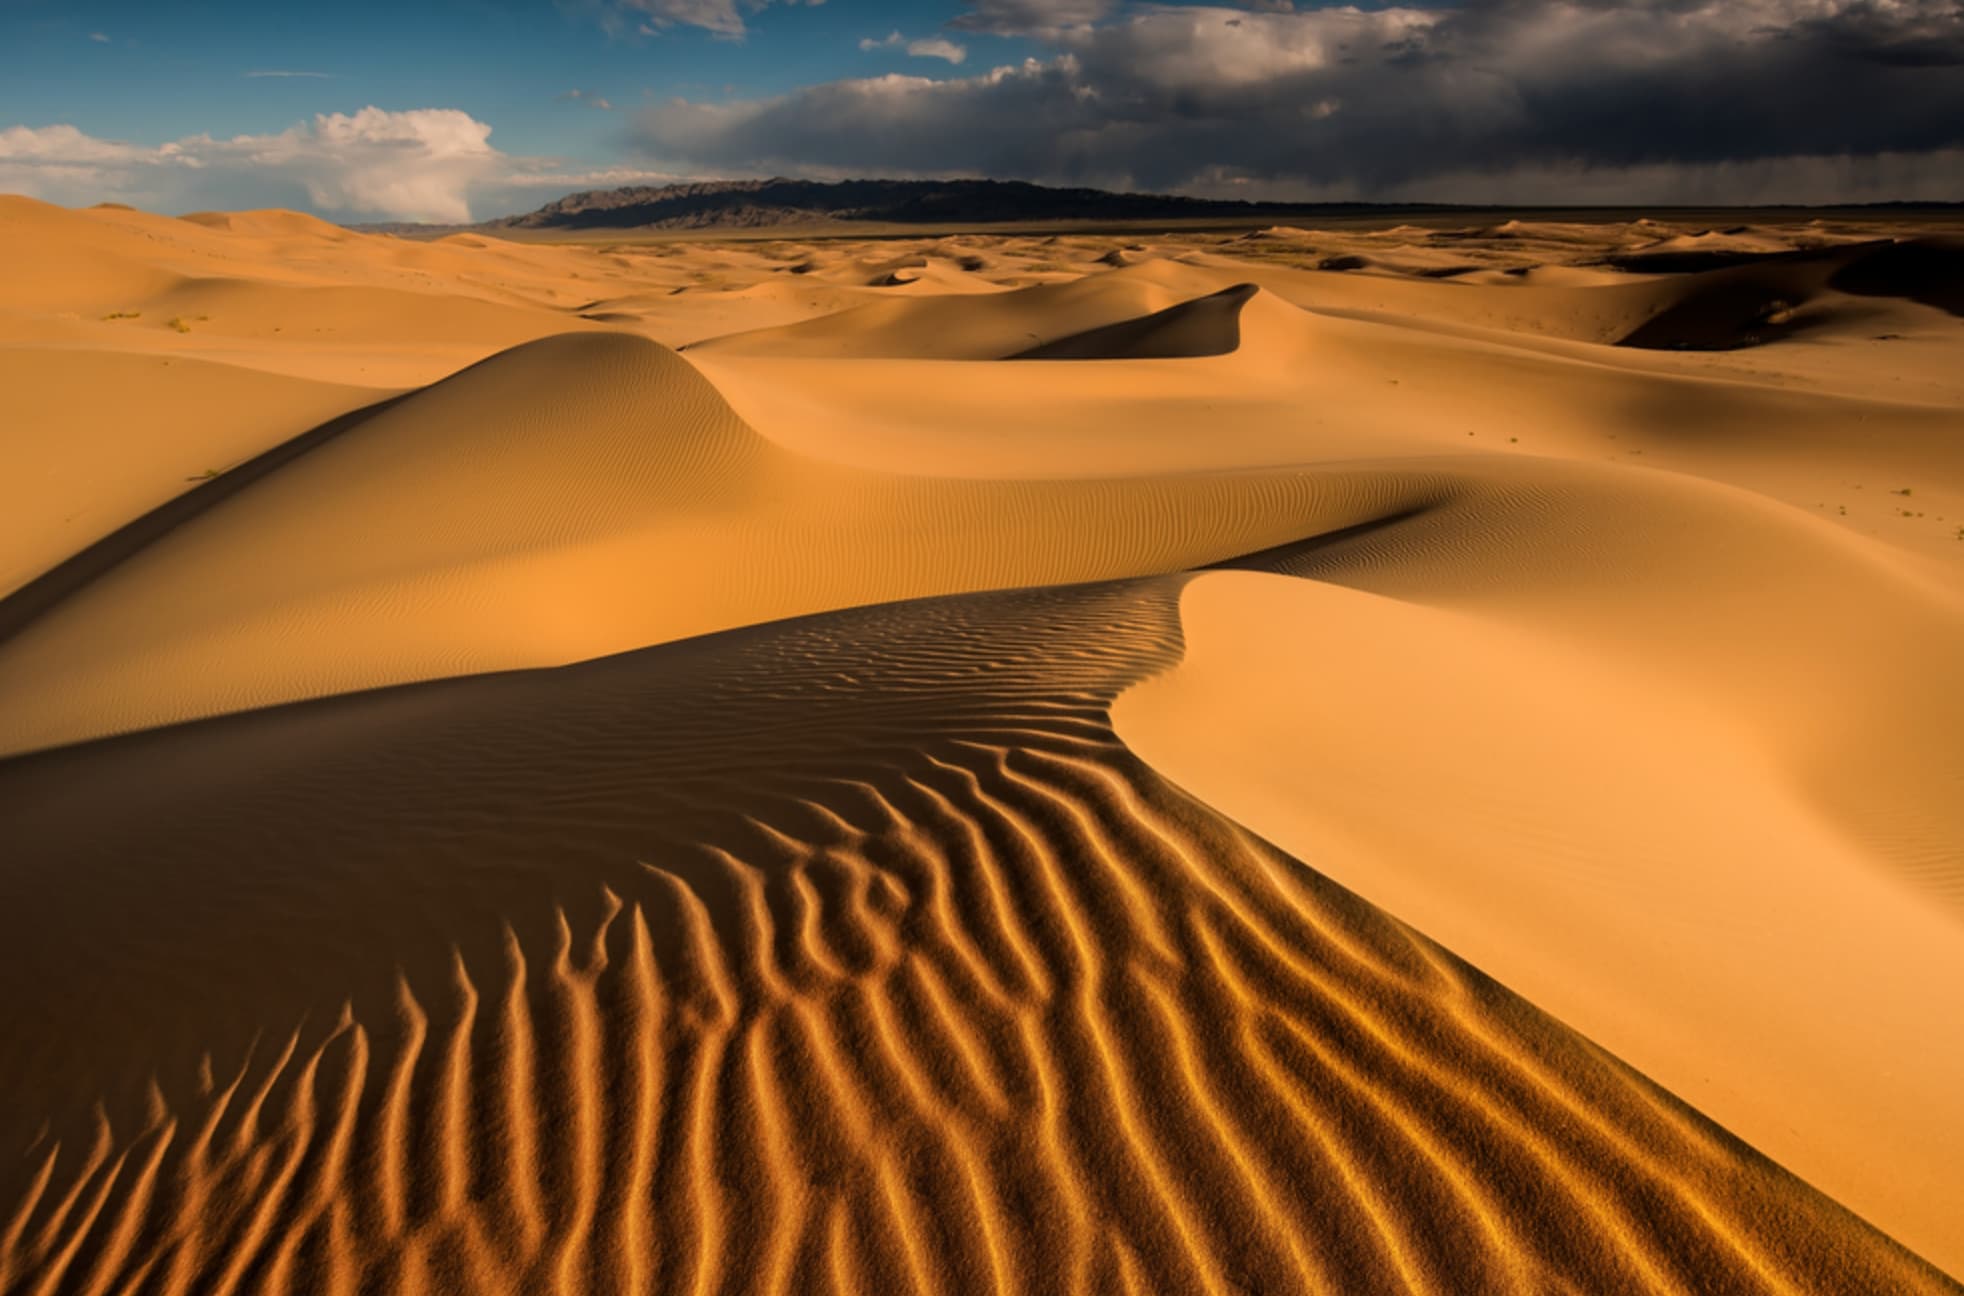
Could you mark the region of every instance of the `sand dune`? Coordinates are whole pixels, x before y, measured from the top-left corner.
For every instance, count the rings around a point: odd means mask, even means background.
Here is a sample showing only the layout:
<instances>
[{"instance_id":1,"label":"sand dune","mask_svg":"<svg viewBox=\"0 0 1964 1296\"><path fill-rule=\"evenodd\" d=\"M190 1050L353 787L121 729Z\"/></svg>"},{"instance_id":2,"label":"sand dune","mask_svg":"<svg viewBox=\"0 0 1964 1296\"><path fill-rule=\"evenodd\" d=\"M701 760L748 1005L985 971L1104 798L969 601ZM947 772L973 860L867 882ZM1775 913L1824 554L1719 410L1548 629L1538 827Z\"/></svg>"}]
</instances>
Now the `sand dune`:
<instances>
[{"instance_id":1,"label":"sand dune","mask_svg":"<svg viewBox=\"0 0 1964 1296\"><path fill-rule=\"evenodd\" d=\"M833 607L956 590L1007 587L1179 570L1376 516L1417 486L1402 479L1303 474L1173 474L1159 478L957 481L858 471L794 455L749 431L694 369L653 342L617 334L553 338L506 353L375 414L178 524L50 606L0 644L0 688L19 697L0 722L0 750L23 750L246 707L470 671L567 662L636 646Z\"/></svg>"},{"instance_id":2,"label":"sand dune","mask_svg":"<svg viewBox=\"0 0 1964 1296\"><path fill-rule=\"evenodd\" d=\"M1209 276L1171 262L1147 262L1110 274L1058 284L1041 284L980 299L929 297L872 303L847 312L777 329L752 331L697 343L691 350L722 354L859 359L969 360L1005 358L1065 337L1123 323L1177 305L1182 299L1214 291Z\"/></svg>"},{"instance_id":3,"label":"sand dune","mask_svg":"<svg viewBox=\"0 0 1964 1296\"><path fill-rule=\"evenodd\" d=\"M1010 358L1061 360L1189 358L1230 354L1241 347L1241 309L1260 291L1255 284L1241 284L1136 319L1108 325L1034 347Z\"/></svg>"},{"instance_id":4,"label":"sand dune","mask_svg":"<svg viewBox=\"0 0 1964 1296\"><path fill-rule=\"evenodd\" d=\"M1603 640L1579 642L1494 614L1483 596L1434 608L1323 584L1233 573L1202 577L1182 602L1190 653L1178 670L1127 695L1117 712L1122 738L1182 786L1439 940L1852 1208L1940 1260L1954 1255L1955 1169L1964 1146L1964 1001L1936 989L1964 982L1954 768L1937 779L1899 786L1866 761L1891 751L1941 765L1955 753L1956 694L1931 700L1945 718L1925 729L1914 712L1852 695L1832 737L1799 742L1717 689L1702 694L1660 682L1656 664L1621 661ZM1317 675L1304 679L1305 645L1313 644ZM1934 661L1903 679L1942 678ZM1787 698L1820 697L1789 682Z\"/></svg>"},{"instance_id":5,"label":"sand dune","mask_svg":"<svg viewBox=\"0 0 1964 1296\"><path fill-rule=\"evenodd\" d=\"M167 1289L216 1275L274 1287L661 1290L1945 1290L1939 1275L1451 955L1171 789L1112 740L1104 714L1116 691L1177 656L1176 582L902 604L747 631L557 671L459 681L261 713L15 762L0 785L7 818L38 864L6 874L10 911L36 910L34 936L5 948L10 982L47 984L46 996L8 1000L6 1090L66 1094L12 1176L0 1271L11 1284L105 1290L140 1277ZM159 928L159 889L188 887L205 903ZM83 982L54 969L82 939L103 951ZM263 863L249 875L221 862L243 838ZM146 1012L161 963L176 1013Z\"/></svg>"},{"instance_id":6,"label":"sand dune","mask_svg":"<svg viewBox=\"0 0 1964 1296\"><path fill-rule=\"evenodd\" d=\"M157 215L0 202L0 679L0 1292L1958 1292L1964 1200L1964 734L1964 301L1955 230L1872 221L1527 221L1252 231L522 244L468 234L413 243L276 212Z\"/></svg>"},{"instance_id":7,"label":"sand dune","mask_svg":"<svg viewBox=\"0 0 1964 1296\"><path fill-rule=\"evenodd\" d=\"M15 435L8 442L10 472L0 479L0 596L201 481L351 409L371 404L389 393L379 389L293 379L198 359L140 354L0 345L0 411Z\"/></svg>"}]
</instances>

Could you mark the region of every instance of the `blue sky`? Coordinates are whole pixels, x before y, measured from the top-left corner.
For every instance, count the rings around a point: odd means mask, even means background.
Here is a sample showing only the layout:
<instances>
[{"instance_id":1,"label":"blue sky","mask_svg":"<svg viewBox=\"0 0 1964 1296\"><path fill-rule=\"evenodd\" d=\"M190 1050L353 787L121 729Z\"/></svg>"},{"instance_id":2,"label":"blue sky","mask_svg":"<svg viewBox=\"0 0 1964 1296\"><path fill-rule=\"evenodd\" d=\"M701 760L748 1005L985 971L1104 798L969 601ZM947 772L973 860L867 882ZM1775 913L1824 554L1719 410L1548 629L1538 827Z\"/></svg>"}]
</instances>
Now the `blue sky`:
<instances>
[{"instance_id":1,"label":"blue sky","mask_svg":"<svg viewBox=\"0 0 1964 1296\"><path fill-rule=\"evenodd\" d=\"M209 0L0 0L0 188L68 203L118 199L165 210L281 204L340 218L463 220L530 208L577 187L721 176L980 175L1257 198L1640 203L1964 199L1964 5L1948 0L1438 0L1352 6L1271 0L1158 3L1136 0L351 0L325 5Z\"/></svg>"},{"instance_id":2,"label":"blue sky","mask_svg":"<svg viewBox=\"0 0 1964 1296\"><path fill-rule=\"evenodd\" d=\"M775 6L741 14L747 31L740 41L677 22L651 37L635 30L648 18L634 11L548 0L443 0L397 3L355 0L330 5L198 0L143 5L62 0L0 0L0 125L71 123L91 135L156 144L194 134L273 133L318 111L450 107L492 123L499 148L600 162L620 155L622 122L556 97L570 90L590 91L627 110L653 97L711 98L778 94L811 83L902 69L919 76L959 70L936 59L911 58L900 49L859 50L858 42L898 31L913 37L933 35L963 7L887 0L841 0L819 7ZM1019 60L1029 52L1028 41L970 33L961 38L977 60ZM255 71L313 71L322 77L248 77Z\"/></svg>"}]
</instances>

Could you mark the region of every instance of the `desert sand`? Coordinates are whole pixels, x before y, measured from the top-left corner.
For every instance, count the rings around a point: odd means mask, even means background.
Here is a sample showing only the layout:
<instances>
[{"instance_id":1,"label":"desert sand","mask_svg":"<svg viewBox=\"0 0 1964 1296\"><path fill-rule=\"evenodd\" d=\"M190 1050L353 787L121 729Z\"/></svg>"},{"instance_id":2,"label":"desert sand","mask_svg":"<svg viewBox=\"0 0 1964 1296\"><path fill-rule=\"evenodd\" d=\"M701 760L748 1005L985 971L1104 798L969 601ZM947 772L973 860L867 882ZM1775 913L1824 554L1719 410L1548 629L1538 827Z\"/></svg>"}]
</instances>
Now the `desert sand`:
<instances>
[{"instance_id":1,"label":"desert sand","mask_svg":"<svg viewBox=\"0 0 1964 1296\"><path fill-rule=\"evenodd\" d=\"M0 1164L0 1292L1958 1292L1964 1262L1964 232L1936 221L1751 219L1721 228L1643 217L1422 227L554 243L364 235L288 212L165 215L0 199Z\"/></svg>"}]
</instances>

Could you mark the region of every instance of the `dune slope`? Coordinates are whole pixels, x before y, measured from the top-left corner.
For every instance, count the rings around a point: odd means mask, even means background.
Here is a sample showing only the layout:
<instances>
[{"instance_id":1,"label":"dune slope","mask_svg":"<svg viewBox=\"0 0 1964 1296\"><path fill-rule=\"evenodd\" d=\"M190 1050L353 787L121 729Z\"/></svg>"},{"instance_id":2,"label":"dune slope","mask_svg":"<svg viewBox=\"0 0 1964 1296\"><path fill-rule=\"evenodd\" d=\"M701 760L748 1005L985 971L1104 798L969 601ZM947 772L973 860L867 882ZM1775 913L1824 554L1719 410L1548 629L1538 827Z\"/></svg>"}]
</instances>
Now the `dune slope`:
<instances>
[{"instance_id":1,"label":"dune slope","mask_svg":"<svg viewBox=\"0 0 1964 1296\"><path fill-rule=\"evenodd\" d=\"M17 698L0 719L0 750L21 750L243 707L478 670L561 663L732 626L895 597L1174 571L1376 515L1415 483L1379 475L1265 473L959 480L854 469L789 451L749 430L703 377L666 348L626 333L553 337L512 350L380 410L176 524L0 641L0 688Z\"/></svg>"},{"instance_id":2,"label":"dune slope","mask_svg":"<svg viewBox=\"0 0 1964 1296\"><path fill-rule=\"evenodd\" d=\"M0 1002L9 1050L0 1071L12 1158L0 1189L0 1284L15 1289L549 1290L916 1291L1946 1291L1937 1273L1572 1033L1413 932L1176 791L1113 740L1106 713L1117 691L1178 655L1177 580L907 603L732 633L574 667L412 687L170 729L0 764L4 912L35 915L0 946L7 981L46 989ZM199 906L160 903L191 887Z\"/></svg>"},{"instance_id":3,"label":"dune slope","mask_svg":"<svg viewBox=\"0 0 1964 1296\"><path fill-rule=\"evenodd\" d=\"M1426 460L1445 484L1435 502L1262 560L1334 590L1277 582L1191 598L1196 658L1125 701L1119 731L1167 776L1429 934L1637 1066L1818 1186L1955 1268L1964 1134L1964 1001L1942 988L1964 979L1964 674L1964 607L1953 575L1757 493L1631 466L1511 456ZM1812 438L1769 424L1750 443L1704 447L1708 464L1818 464ZM1931 425L1913 471L1945 472L1956 431ZM1816 399L1760 404L1762 422L1785 410L1825 425L1839 410ZM1874 473L1880 446L1843 428L1833 439ZM1719 394L1668 406L1711 413Z\"/></svg>"},{"instance_id":4,"label":"dune slope","mask_svg":"<svg viewBox=\"0 0 1964 1296\"><path fill-rule=\"evenodd\" d=\"M1135 319L1097 328L1020 352L1013 359L1032 360L1143 359L1227 355L1240 347L1240 315L1242 307L1259 291L1255 284L1242 284Z\"/></svg>"}]
</instances>

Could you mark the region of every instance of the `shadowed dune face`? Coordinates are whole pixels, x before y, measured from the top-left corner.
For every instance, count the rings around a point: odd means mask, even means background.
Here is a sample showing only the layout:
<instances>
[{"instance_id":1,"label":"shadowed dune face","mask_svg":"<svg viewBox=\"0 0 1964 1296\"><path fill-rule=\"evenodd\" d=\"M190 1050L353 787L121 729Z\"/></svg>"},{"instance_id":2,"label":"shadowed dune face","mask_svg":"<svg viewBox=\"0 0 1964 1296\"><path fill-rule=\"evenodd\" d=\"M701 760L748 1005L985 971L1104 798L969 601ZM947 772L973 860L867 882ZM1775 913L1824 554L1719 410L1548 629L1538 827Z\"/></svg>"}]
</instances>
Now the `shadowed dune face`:
<instances>
[{"instance_id":1,"label":"shadowed dune face","mask_svg":"<svg viewBox=\"0 0 1964 1296\"><path fill-rule=\"evenodd\" d=\"M5 1109L42 1113L0 1185L0 1281L26 1289L193 1288L211 1278L299 1290L1195 1291L1244 1290L1946 1290L1936 1273L1442 950L1172 789L1114 741L1106 713L1118 690L1177 658L1176 580L894 605L753 630L553 671L422 686L168 730L0 766L0 806L16 848L0 878L9 912L35 912L34 931L0 951L9 982L46 988L5 1002ZM82 943L98 951L87 979L69 970Z\"/></svg>"},{"instance_id":2,"label":"shadowed dune face","mask_svg":"<svg viewBox=\"0 0 1964 1296\"><path fill-rule=\"evenodd\" d=\"M1964 237L1912 239L1893 244L1850 263L1834 275L1829 284L1840 292L1873 297L1901 297L1939 308L1958 316L1964 316Z\"/></svg>"},{"instance_id":3,"label":"shadowed dune face","mask_svg":"<svg viewBox=\"0 0 1964 1296\"><path fill-rule=\"evenodd\" d=\"M1033 348L1010 358L1025 360L1145 359L1214 356L1232 353L1241 345L1240 316L1242 307L1260 290L1254 284L1243 284L1165 309L1140 319L1106 326Z\"/></svg>"},{"instance_id":4,"label":"shadowed dune face","mask_svg":"<svg viewBox=\"0 0 1964 1296\"><path fill-rule=\"evenodd\" d=\"M1760 346L1808 328L1834 323L1834 309L1805 309L1833 284L1886 283L1897 291L1873 295L1907 297L1901 273L1887 268L1902 255L1896 245L1884 243L1823 252L1777 253L1661 253L1623 258L1618 263L1624 269L1679 276L1659 310L1621 340L1621 345L1654 350L1726 350ZM1910 253L1918 265L1929 265L1928 258ZM1840 313L1861 315L1844 307Z\"/></svg>"},{"instance_id":5,"label":"shadowed dune face","mask_svg":"<svg viewBox=\"0 0 1964 1296\"><path fill-rule=\"evenodd\" d=\"M414 244L275 212L164 217L0 199L0 426L17 470L0 490L0 945L0 1292L222 1292L1957 1292L1960 1251L1964 802L1964 466L1955 246L1934 223L1611 220L1210 232L521 244L470 235Z\"/></svg>"}]
</instances>

